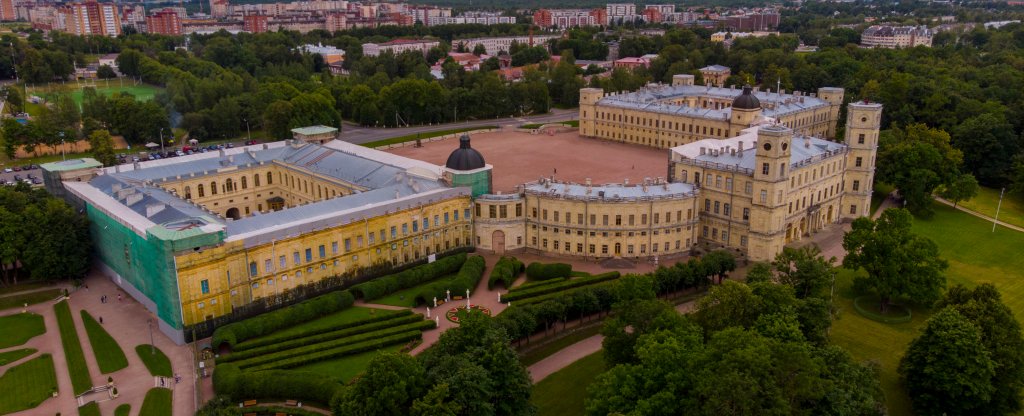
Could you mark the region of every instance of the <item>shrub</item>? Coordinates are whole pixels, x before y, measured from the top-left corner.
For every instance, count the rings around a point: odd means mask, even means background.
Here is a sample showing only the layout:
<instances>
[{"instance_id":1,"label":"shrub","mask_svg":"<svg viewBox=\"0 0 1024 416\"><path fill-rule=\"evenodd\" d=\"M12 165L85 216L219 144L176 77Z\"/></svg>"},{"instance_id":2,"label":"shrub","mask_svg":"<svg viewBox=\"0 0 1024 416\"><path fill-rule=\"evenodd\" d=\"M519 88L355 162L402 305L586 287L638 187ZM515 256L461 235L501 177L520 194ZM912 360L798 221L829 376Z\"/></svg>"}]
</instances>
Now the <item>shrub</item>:
<instances>
[{"instance_id":1,"label":"shrub","mask_svg":"<svg viewBox=\"0 0 1024 416\"><path fill-rule=\"evenodd\" d=\"M288 341L300 337L307 337L361 326L377 322L385 321L413 315L415 313L410 310L403 310L375 316L343 324L320 328L316 328L296 334L292 333L266 336L237 344L233 350L235 352L266 346Z\"/></svg>"},{"instance_id":2,"label":"shrub","mask_svg":"<svg viewBox=\"0 0 1024 416\"><path fill-rule=\"evenodd\" d=\"M532 280L545 280L570 276L572 269L571 265L563 263L543 263L533 262L526 269L527 277Z\"/></svg>"},{"instance_id":3,"label":"shrub","mask_svg":"<svg viewBox=\"0 0 1024 416\"><path fill-rule=\"evenodd\" d=\"M422 338L422 333L418 330L414 330L393 335L386 337L378 338L360 343L343 346L336 348L275 361L248 369L252 371L293 368L317 362L379 349L391 345L399 344Z\"/></svg>"},{"instance_id":4,"label":"shrub","mask_svg":"<svg viewBox=\"0 0 1024 416\"><path fill-rule=\"evenodd\" d=\"M537 287L550 285L555 284L566 281L570 279L569 277L563 277L559 278L541 281L527 282L519 286L509 289L509 292L514 292L518 291L525 290Z\"/></svg>"},{"instance_id":5,"label":"shrub","mask_svg":"<svg viewBox=\"0 0 1024 416\"><path fill-rule=\"evenodd\" d=\"M445 257L437 261L419 266L397 273L380 277L355 286L350 289L354 295L368 301L380 298L394 292L421 284L458 271L468 257L464 252L451 256Z\"/></svg>"},{"instance_id":6,"label":"shrub","mask_svg":"<svg viewBox=\"0 0 1024 416\"><path fill-rule=\"evenodd\" d=\"M610 310L616 299L610 287L610 283L602 283L578 288L574 290L552 293L550 298L533 303L517 303L513 306L508 308L495 318L496 324L505 329L511 340L519 339L542 329L552 321L551 311L563 311L564 315L559 318L574 319L594 313Z\"/></svg>"},{"instance_id":7,"label":"shrub","mask_svg":"<svg viewBox=\"0 0 1024 416\"><path fill-rule=\"evenodd\" d=\"M217 328L214 332L212 341L214 346L218 347L225 343L232 347L237 343L244 340L268 334L277 330L315 319L351 306L355 300L352 294L347 290L328 293L287 307L252 318L230 324Z\"/></svg>"},{"instance_id":8,"label":"shrub","mask_svg":"<svg viewBox=\"0 0 1024 416\"><path fill-rule=\"evenodd\" d=\"M213 376L214 387L218 394L229 396L235 401L265 398L284 399L306 401L328 404L335 393L344 388L335 378L308 372L274 370L255 372L243 372L235 364L225 364L216 366Z\"/></svg>"},{"instance_id":9,"label":"shrub","mask_svg":"<svg viewBox=\"0 0 1024 416\"><path fill-rule=\"evenodd\" d=\"M300 347L344 338L377 331L423 321L422 315L410 314L399 315L396 319L392 319L381 322L375 322L360 326L304 337L295 336L290 340L255 348L235 352L217 359L218 363L232 362Z\"/></svg>"},{"instance_id":10,"label":"shrub","mask_svg":"<svg viewBox=\"0 0 1024 416\"><path fill-rule=\"evenodd\" d=\"M575 288L599 283L620 278L620 272L614 271L593 276L563 281L557 284L546 285L510 292L502 297L503 302L520 300L559 292Z\"/></svg>"},{"instance_id":11,"label":"shrub","mask_svg":"<svg viewBox=\"0 0 1024 416\"><path fill-rule=\"evenodd\" d=\"M254 367L299 356L317 353L367 341L406 332L413 330L419 331L435 327L435 323L428 320L420 320L419 322L383 329L368 333L308 345L272 353L259 355L236 361L236 365L242 368Z\"/></svg>"},{"instance_id":12,"label":"shrub","mask_svg":"<svg viewBox=\"0 0 1024 416\"><path fill-rule=\"evenodd\" d=\"M493 289L496 283L501 282L506 289L511 289L513 284L516 279L524 270L524 263L513 257L507 256L501 258L495 265L488 281L488 289Z\"/></svg>"},{"instance_id":13,"label":"shrub","mask_svg":"<svg viewBox=\"0 0 1024 416\"><path fill-rule=\"evenodd\" d=\"M453 296L461 296L468 290L472 293L482 277L486 266L485 260L479 256L474 256L468 258L459 270L456 278L450 281L440 282L436 282L423 288L420 293L415 296L414 301L418 304L426 304L435 297L443 299L445 297L446 291L450 290Z\"/></svg>"}]
</instances>

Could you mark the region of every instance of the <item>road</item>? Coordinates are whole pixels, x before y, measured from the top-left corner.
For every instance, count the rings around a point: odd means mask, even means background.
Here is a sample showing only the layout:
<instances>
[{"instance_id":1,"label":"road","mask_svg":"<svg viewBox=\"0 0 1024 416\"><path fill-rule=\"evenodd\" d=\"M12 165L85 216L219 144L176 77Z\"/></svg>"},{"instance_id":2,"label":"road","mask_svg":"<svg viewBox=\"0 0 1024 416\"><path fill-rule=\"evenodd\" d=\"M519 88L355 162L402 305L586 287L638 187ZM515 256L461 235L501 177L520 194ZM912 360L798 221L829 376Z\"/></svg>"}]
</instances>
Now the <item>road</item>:
<instances>
[{"instance_id":1,"label":"road","mask_svg":"<svg viewBox=\"0 0 1024 416\"><path fill-rule=\"evenodd\" d=\"M341 139L355 144L361 144L405 135L457 128L500 125L516 125L526 123L544 123L577 119L578 115L578 109L553 109L549 114L521 117L466 121L454 123L397 128L379 128L359 126L347 123L342 127Z\"/></svg>"}]
</instances>

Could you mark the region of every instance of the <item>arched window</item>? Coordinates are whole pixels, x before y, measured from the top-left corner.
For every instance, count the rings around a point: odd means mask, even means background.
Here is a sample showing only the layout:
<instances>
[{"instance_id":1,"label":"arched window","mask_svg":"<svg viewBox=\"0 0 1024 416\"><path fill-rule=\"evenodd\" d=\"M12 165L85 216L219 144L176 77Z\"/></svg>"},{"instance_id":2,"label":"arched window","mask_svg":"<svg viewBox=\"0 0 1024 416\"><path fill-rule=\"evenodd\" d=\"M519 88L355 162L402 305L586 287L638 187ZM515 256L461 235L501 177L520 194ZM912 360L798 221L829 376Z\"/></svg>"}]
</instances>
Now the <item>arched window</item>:
<instances>
[{"instance_id":1,"label":"arched window","mask_svg":"<svg viewBox=\"0 0 1024 416\"><path fill-rule=\"evenodd\" d=\"M234 189L234 184L231 178L227 178L225 182L225 192L232 192Z\"/></svg>"},{"instance_id":2,"label":"arched window","mask_svg":"<svg viewBox=\"0 0 1024 416\"><path fill-rule=\"evenodd\" d=\"M190 186L185 186L184 189L184 195L185 199L191 199L191 191Z\"/></svg>"},{"instance_id":3,"label":"arched window","mask_svg":"<svg viewBox=\"0 0 1024 416\"><path fill-rule=\"evenodd\" d=\"M241 179L241 189L247 189L247 178L246 176L242 176Z\"/></svg>"},{"instance_id":4,"label":"arched window","mask_svg":"<svg viewBox=\"0 0 1024 416\"><path fill-rule=\"evenodd\" d=\"M215 195L218 193L218 189L216 181L212 181L210 184L211 191L211 195Z\"/></svg>"},{"instance_id":5,"label":"arched window","mask_svg":"<svg viewBox=\"0 0 1024 416\"><path fill-rule=\"evenodd\" d=\"M204 194L204 188L203 184L198 184L197 187L198 197L202 198L202 197L206 196Z\"/></svg>"},{"instance_id":6,"label":"arched window","mask_svg":"<svg viewBox=\"0 0 1024 416\"><path fill-rule=\"evenodd\" d=\"M272 173L273 172L267 172L266 177L266 181L268 185L269 185L273 184Z\"/></svg>"},{"instance_id":7,"label":"arched window","mask_svg":"<svg viewBox=\"0 0 1024 416\"><path fill-rule=\"evenodd\" d=\"M254 174L254 187L259 187L260 185L260 178L259 174Z\"/></svg>"}]
</instances>

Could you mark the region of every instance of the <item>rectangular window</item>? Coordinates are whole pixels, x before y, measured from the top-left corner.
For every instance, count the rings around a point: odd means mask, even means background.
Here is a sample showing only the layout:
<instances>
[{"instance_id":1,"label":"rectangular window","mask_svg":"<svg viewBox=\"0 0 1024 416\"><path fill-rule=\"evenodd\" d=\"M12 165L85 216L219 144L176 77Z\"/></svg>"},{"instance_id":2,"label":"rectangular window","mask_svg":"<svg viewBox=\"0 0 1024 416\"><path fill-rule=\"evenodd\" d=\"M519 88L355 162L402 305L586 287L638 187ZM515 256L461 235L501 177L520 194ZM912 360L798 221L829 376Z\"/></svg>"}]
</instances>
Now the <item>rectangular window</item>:
<instances>
[{"instance_id":1,"label":"rectangular window","mask_svg":"<svg viewBox=\"0 0 1024 416\"><path fill-rule=\"evenodd\" d=\"M392 226L391 228L390 226L390 235L392 239L397 238L397 228L396 226Z\"/></svg>"},{"instance_id":2,"label":"rectangular window","mask_svg":"<svg viewBox=\"0 0 1024 416\"><path fill-rule=\"evenodd\" d=\"M715 214L718 214L720 210L720 202L718 201L714 201L714 210L713 210ZM657 214L655 214L655 221L657 224Z\"/></svg>"},{"instance_id":3,"label":"rectangular window","mask_svg":"<svg viewBox=\"0 0 1024 416\"><path fill-rule=\"evenodd\" d=\"M597 247L593 244L589 244L589 248L588 246L589 252L591 254L595 254L595 247Z\"/></svg>"},{"instance_id":4,"label":"rectangular window","mask_svg":"<svg viewBox=\"0 0 1024 416\"><path fill-rule=\"evenodd\" d=\"M521 203L517 203L515 207L515 215L516 217L520 217L523 215L522 212L522 205Z\"/></svg>"},{"instance_id":5,"label":"rectangular window","mask_svg":"<svg viewBox=\"0 0 1024 416\"><path fill-rule=\"evenodd\" d=\"M583 225L584 223L584 214L580 213L581 214L577 214L577 222L579 225Z\"/></svg>"},{"instance_id":6,"label":"rectangular window","mask_svg":"<svg viewBox=\"0 0 1024 416\"><path fill-rule=\"evenodd\" d=\"M851 205L850 208L850 214L855 215L857 211L856 206L857 205Z\"/></svg>"},{"instance_id":7,"label":"rectangular window","mask_svg":"<svg viewBox=\"0 0 1024 416\"><path fill-rule=\"evenodd\" d=\"M767 191L765 190L761 190L760 195L760 202L763 203L767 203Z\"/></svg>"},{"instance_id":8,"label":"rectangular window","mask_svg":"<svg viewBox=\"0 0 1024 416\"><path fill-rule=\"evenodd\" d=\"M209 288L209 284L208 280L203 279L200 283L201 283L201 293L203 294L207 294L210 292Z\"/></svg>"},{"instance_id":9,"label":"rectangular window","mask_svg":"<svg viewBox=\"0 0 1024 416\"><path fill-rule=\"evenodd\" d=\"M635 225L635 215L631 214L628 217L628 225L632 226Z\"/></svg>"},{"instance_id":10,"label":"rectangular window","mask_svg":"<svg viewBox=\"0 0 1024 416\"><path fill-rule=\"evenodd\" d=\"M257 265L255 261L250 263L250 277L254 277L258 275Z\"/></svg>"},{"instance_id":11,"label":"rectangular window","mask_svg":"<svg viewBox=\"0 0 1024 416\"><path fill-rule=\"evenodd\" d=\"M419 221L414 219L412 222L412 230L414 233L419 231ZM403 230L403 233L405 233L405 230Z\"/></svg>"},{"instance_id":12,"label":"rectangular window","mask_svg":"<svg viewBox=\"0 0 1024 416\"><path fill-rule=\"evenodd\" d=\"M325 245L320 245L318 248L318 253L320 258L322 259L326 257L326 252Z\"/></svg>"},{"instance_id":13,"label":"rectangular window","mask_svg":"<svg viewBox=\"0 0 1024 416\"><path fill-rule=\"evenodd\" d=\"M363 246L363 237L364 236L360 235L356 237L356 247L358 248L362 248Z\"/></svg>"},{"instance_id":14,"label":"rectangular window","mask_svg":"<svg viewBox=\"0 0 1024 416\"><path fill-rule=\"evenodd\" d=\"M747 245L747 236L741 236L740 240L740 244L741 246L746 247Z\"/></svg>"},{"instance_id":15,"label":"rectangular window","mask_svg":"<svg viewBox=\"0 0 1024 416\"><path fill-rule=\"evenodd\" d=\"M710 199L705 199L704 210L706 212L712 211L711 210L711 203Z\"/></svg>"},{"instance_id":16,"label":"rectangular window","mask_svg":"<svg viewBox=\"0 0 1024 416\"><path fill-rule=\"evenodd\" d=\"M853 189L851 190L855 191L859 191L860 185L860 184L859 180L854 180L852 184Z\"/></svg>"},{"instance_id":17,"label":"rectangular window","mask_svg":"<svg viewBox=\"0 0 1024 416\"><path fill-rule=\"evenodd\" d=\"M301 263L300 253L297 251L294 252L293 253L293 261L295 265L297 265L301 264Z\"/></svg>"},{"instance_id":18,"label":"rectangular window","mask_svg":"<svg viewBox=\"0 0 1024 416\"><path fill-rule=\"evenodd\" d=\"M459 212L458 210L454 210L453 213L453 217L454 221L459 221Z\"/></svg>"},{"instance_id":19,"label":"rectangular window","mask_svg":"<svg viewBox=\"0 0 1024 416\"><path fill-rule=\"evenodd\" d=\"M313 258L312 251L312 249L311 248L307 248L306 250L305 248L305 256L306 262L311 262Z\"/></svg>"},{"instance_id":20,"label":"rectangular window","mask_svg":"<svg viewBox=\"0 0 1024 416\"><path fill-rule=\"evenodd\" d=\"M476 205L475 203L475 211L477 216L480 216L481 212L481 204L477 203Z\"/></svg>"},{"instance_id":21,"label":"rectangular window","mask_svg":"<svg viewBox=\"0 0 1024 416\"><path fill-rule=\"evenodd\" d=\"M702 230L702 235L705 239L706 238L709 236L709 230L708 226L704 226Z\"/></svg>"},{"instance_id":22,"label":"rectangular window","mask_svg":"<svg viewBox=\"0 0 1024 416\"><path fill-rule=\"evenodd\" d=\"M763 163L762 166L762 174L767 175L769 174L770 166L770 164L768 163Z\"/></svg>"},{"instance_id":23,"label":"rectangular window","mask_svg":"<svg viewBox=\"0 0 1024 416\"><path fill-rule=\"evenodd\" d=\"M726 190L731 191L732 189L732 178L726 178Z\"/></svg>"},{"instance_id":24,"label":"rectangular window","mask_svg":"<svg viewBox=\"0 0 1024 416\"><path fill-rule=\"evenodd\" d=\"M750 209L748 208L743 208L742 215L743 215L742 219L745 221L749 221L750 213Z\"/></svg>"},{"instance_id":25,"label":"rectangular window","mask_svg":"<svg viewBox=\"0 0 1024 416\"><path fill-rule=\"evenodd\" d=\"M350 252L351 250L351 239L348 239L348 238L344 240L344 249L346 253Z\"/></svg>"},{"instance_id":26,"label":"rectangular window","mask_svg":"<svg viewBox=\"0 0 1024 416\"><path fill-rule=\"evenodd\" d=\"M505 205L501 205L499 211L499 218L507 218L508 214L507 211L507 206Z\"/></svg>"},{"instance_id":27,"label":"rectangular window","mask_svg":"<svg viewBox=\"0 0 1024 416\"><path fill-rule=\"evenodd\" d=\"M602 225L606 225L605 226L609 225L609 215L603 215L602 218Z\"/></svg>"},{"instance_id":28,"label":"rectangular window","mask_svg":"<svg viewBox=\"0 0 1024 416\"><path fill-rule=\"evenodd\" d=\"M608 254L608 245L602 245L601 254Z\"/></svg>"},{"instance_id":29,"label":"rectangular window","mask_svg":"<svg viewBox=\"0 0 1024 416\"><path fill-rule=\"evenodd\" d=\"M721 232L722 237L722 241L727 244L729 243L729 232L726 230L722 230L722 234Z\"/></svg>"},{"instance_id":30,"label":"rectangular window","mask_svg":"<svg viewBox=\"0 0 1024 416\"><path fill-rule=\"evenodd\" d=\"M408 234L408 225L407 223L403 223L401 226L403 236Z\"/></svg>"},{"instance_id":31,"label":"rectangular window","mask_svg":"<svg viewBox=\"0 0 1024 416\"><path fill-rule=\"evenodd\" d=\"M423 221L423 229L425 230L429 229L429 218L424 218Z\"/></svg>"},{"instance_id":32,"label":"rectangular window","mask_svg":"<svg viewBox=\"0 0 1024 416\"><path fill-rule=\"evenodd\" d=\"M855 162L855 167L862 167L862 157L856 157Z\"/></svg>"},{"instance_id":33,"label":"rectangular window","mask_svg":"<svg viewBox=\"0 0 1024 416\"><path fill-rule=\"evenodd\" d=\"M467 207L464 211L464 218L467 220L471 219L470 218L470 211Z\"/></svg>"},{"instance_id":34,"label":"rectangular window","mask_svg":"<svg viewBox=\"0 0 1024 416\"><path fill-rule=\"evenodd\" d=\"M731 216L731 207L729 203L725 203L723 207L723 214L728 217L729 216Z\"/></svg>"},{"instance_id":35,"label":"rectangular window","mask_svg":"<svg viewBox=\"0 0 1024 416\"><path fill-rule=\"evenodd\" d=\"M745 184L745 188L744 190L745 194L749 195L752 194L752 182L747 181Z\"/></svg>"},{"instance_id":36,"label":"rectangular window","mask_svg":"<svg viewBox=\"0 0 1024 416\"><path fill-rule=\"evenodd\" d=\"M497 212L497 206L495 205L490 205L488 210L489 212L489 218L496 218L498 217Z\"/></svg>"},{"instance_id":37,"label":"rectangular window","mask_svg":"<svg viewBox=\"0 0 1024 416\"><path fill-rule=\"evenodd\" d=\"M282 255L280 256L279 257L279 267L283 269L287 267L286 264L286 256Z\"/></svg>"},{"instance_id":38,"label":"rectangular window","mask_svg":"<svg viewBox=\"0 0 1024 416\"><path fill-rule=\"evenodd\" d=\"M863 134L859 134L857 143L860 144L864 144L865 140L865 135Z\"/></svg>"},{"instance_id":39,"label":"rectangular window","mask_svg":"<svg viewBox=\"0 0 1024 416\"><path fill-rule=\"evenodd\" d=\"M444 220L444 224L448 224L449 222L450 217L448 212L445 212L443 216ZM371 235L372 237L372 234ZM372 244L372 241L371 242Z\"/></svg>"},{"instance_id":40,"label":"rectangular window","mask_svg":"<svg viewBox=\"0 0 1024 416\"><path fill-rule=\"evenodd\" d=\"M722 184L722 178L720 175L716 175L715 185L717 188L721 188Z\"/></svg>"},{"instance_id":41,"label":"rectangular window","mask_svg":"<svg viewBox=\"0 0 1024 416\"><path fill-rule=\"evenodd\" d=\"M265 262L265 273L271 273L272 271L272 260L270 259L266 259Z\"/></svg>"},{"instance_id":42,"label":"rectangular window","mask_svg":"<svg viewBox=\"0 0 1024 416\"><path fill-rule=\"evenodd\" d=\"M659 219L660 214L658 213L654 213L653 216L653 222L654 224L658 224L660 222Z\"/></svg>"},{"instance_id":43,"label":"rectangular window","mask_svg":"<svg viewBox=\"0 0 1024 416\"><path fill-rule=\"evenodd\" d=\"M592 225L596 225L596 214L590 214L590 224Z\"/></svg>"},{"instance_id":44,"label":"rectangular window","mask_svg":"<svg viewBox=\"0 0 1024 416\"><path fill-rule=\"evenodd\" d=\"M621 226L622 224L622 216L620 215L616 215L615 218L615 225L617 226Z\"/></svg>"},{"instance_id":45,"label":"rectangular window","mask_svg":"<svg viewBox=\"0 0 1024 416\"><path fill-rule=\"evenodd\" d=\"M331 243L332 249L332 254L338 254L338 248L339 246L337 241L335 241ZM372 232L371 235L372 237Z\"/></svg>"}]
</instances>

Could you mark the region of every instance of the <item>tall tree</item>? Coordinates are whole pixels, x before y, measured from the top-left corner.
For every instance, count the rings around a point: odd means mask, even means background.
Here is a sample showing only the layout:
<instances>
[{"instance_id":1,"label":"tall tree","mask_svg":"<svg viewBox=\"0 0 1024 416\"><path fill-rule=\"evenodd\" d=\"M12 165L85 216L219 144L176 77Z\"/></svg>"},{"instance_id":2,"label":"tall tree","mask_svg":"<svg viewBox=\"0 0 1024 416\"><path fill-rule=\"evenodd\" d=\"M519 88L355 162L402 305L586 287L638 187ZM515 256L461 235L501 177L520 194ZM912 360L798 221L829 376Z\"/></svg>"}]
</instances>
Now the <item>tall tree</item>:
<instances>
[{"instance_id":1,"label":"tall tree","mask_svg":"<svg viewBox=\"0 0 1024 416\"><path fill-rule=\"evenodd\" d=\"M843 267L853 270L863 268L867 273L867 277L857 277L854 282L856 289L876 291L880 298L880 309L884 312L891 301L898 297L905 297L918 303L930 303L938 299L946 281L943 271L948 267L947 262L940 258L937 245L926 237L916 235L911 232L912 217L908 211L903 209L887 209L877 221L864 217L854 220L851 230L844 235L843 246L847 253L843 261Z\"/></svg>"},{"instance_id":2,"label":"tall tree","mask_svg":"<svg viewBox=\"0 0 1024 416\"><path fill-rule=\"evenodd\" d=\"M991 398L995 389L991 382L997 368L981 340L981 330L954 308L945 308L930 318L920 336L912 341L898 368L901 377L913 401L914 410L919 414L941 414L964 415L977 414Z\"/></svg>"},{"instance_id":3,"label":"tall tree","mask_svg":"<svg viewBox=\"0 0 1024 416\"><path fill-rule=\"evenodd\" d=\"M948 184L958 175L963 156L961 152L950 145L950 136L943 131L929 128L921 124L914 124L902 129L893 129L892 134L884 134L880 136L880 147L877 164L878 168L876 180L891 184L896 187L906 202L906 208L918 215L931 215L932 192L941 185Z\"/></svg>"},{"instance_id":4,"label":"tall tree","mask_svg":"<svg viewBox=\"0 0 1024 416\"><path fill-rule=\"evenodd\" d=\"M1002 114L983 113L977 116L969 118L964 121L952 131L952 144L964 154L964 168L974 174L979 182L989 186L1004 186L1009 180L1009 173L1012 167L1014 157L1020 153L1024 147L1021 142L1021 138L1014 130L1013 125L1006 121Z\"/></svg>"},{"instance_id":5,"label":"tall tree","mask_svg":"<svg viewBox=\"0 0 1024 416\"><path fill-rule=\"evenodd\" d=\"M114 152L113 141L108 131L104 130L96 130L91 133L88 138L94 158L105 166L112 166L117 163L117 158Z\"/></svg>"},{"instance_id":6,"label":"tall tree","mask_svg":"<svg viewBox=\"0 0 1024 416\"><path fill-rule=\"evenodd\" d=\"M970 174L960 174L950 183L943 188L940 192L940 196L954 203L954 209L959 202L969 200L977 195L979 188L978 181Z\"/></svg>"},{"instance_id":7,"label":"tall tree","mask_svg":"<svg viewBox=\"0 0 1024 416\"><path fill-rule=\"evenodd\" d=\"M427 385L423 367L417 359L405 353L380 353L372 359L363 375L337 399L333 406L336 413L357 416L405 416L414 401L425 393Z\"/></svg>"}]
</instances>

